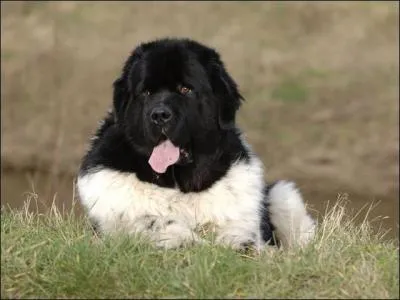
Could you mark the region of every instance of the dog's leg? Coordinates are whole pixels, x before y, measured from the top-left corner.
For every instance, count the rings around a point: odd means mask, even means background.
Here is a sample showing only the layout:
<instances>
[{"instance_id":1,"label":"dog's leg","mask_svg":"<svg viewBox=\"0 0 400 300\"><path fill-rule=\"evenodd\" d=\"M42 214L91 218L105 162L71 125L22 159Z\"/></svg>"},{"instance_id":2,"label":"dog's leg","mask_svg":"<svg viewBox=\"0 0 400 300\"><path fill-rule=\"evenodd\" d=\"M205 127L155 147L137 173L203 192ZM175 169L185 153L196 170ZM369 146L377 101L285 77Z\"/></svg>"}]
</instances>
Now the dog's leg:
<instances>
[{"instance_id":1,"label":"dog's leg","mask_svg":"<svg viewBox=\"0 0 400 300\"><path fill-rule=\"evenodd\" d=\"M300 193L293 182L285 181L278 181L270 188L267 195L268 199L268 207L270 220L275 229L276 234L279 242L284 248L289 248L297 245L300 246L304 246L312 240L315 234L316 226L315 222L307 212L304 202Z\"/></svg>"},{"instance_id":2,"label":"dog's leg","mask_svg":"<svg viewBox=\"0 0 400 300\"><path fill-rule=\"evenodd\" d=\"M217 233L216 243L228 246L234 249L239 250L246 250L250 248L253 248L257 250L261 250L261 237L260 230L257 224L254 224L254 226L249 226L249 224L242 220L235 222L231 222L218 228ZM240 222L243 222L242 227Z\"/></svg>"},{"instance_id":3,"label":"dog's leg","mask_svg":"<svg viewBox=\"0 0 400 300\"><path fill-rule=\"evenodd\" d=\"M173 213L168 213L166 196L162 192L150 192L154 188L149 184L143 183L133 174L125 174L107 169L101 169L78 177L78 189L81 202L86 209L89 217L96 226L96 230L101 233L109 233L124 232L130 234L135 234L142 235L149 238L156 246L166 248L174 248L200 241L199 237L192 231L192 226L181 217Z\"/></svg>"},{"instance_id":4,"label":"dog's leg","mask_svg":"<svg viewBox=\"0 0 400 300\"><path fill-rule=\"evenodd\" d=\"M134 232L143 234L149 238L157 247L169 249L177 248L197 243L201 243L202 241L199 236L195 233L185 221L172 216L170 217L146 214L136 219L132 227Z\"/></svg>"}]
</instances>

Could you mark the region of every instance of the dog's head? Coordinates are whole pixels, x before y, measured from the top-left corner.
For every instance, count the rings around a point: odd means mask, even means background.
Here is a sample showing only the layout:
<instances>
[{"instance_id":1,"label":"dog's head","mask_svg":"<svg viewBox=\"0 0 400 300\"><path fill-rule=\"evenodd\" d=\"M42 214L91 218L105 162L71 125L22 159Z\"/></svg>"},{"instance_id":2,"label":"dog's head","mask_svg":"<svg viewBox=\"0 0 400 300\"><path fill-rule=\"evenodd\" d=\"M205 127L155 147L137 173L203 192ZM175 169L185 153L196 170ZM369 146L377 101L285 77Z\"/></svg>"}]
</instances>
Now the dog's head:
<instances>
[{"instance_id":1,"label":"dog's head","mask_svg":"<svg viewBox=\"0 0 400 300\"><path fill-rule=\"evenodd\" d=\"M226 70L217 52L210 48L191 40L185 39L162 39L140 45L135 49L126 62L121 75L114 83L114 113L116 122L124 131L130 143L137 151L150 158L150 164L156 172L163 173L168 166L174 164L184 164L191 162L193 151L204 153L213 151L224 131L233 129L235 125L235 115L243 99L239 92L236 84Z\"/></svg>"}]
</instances>

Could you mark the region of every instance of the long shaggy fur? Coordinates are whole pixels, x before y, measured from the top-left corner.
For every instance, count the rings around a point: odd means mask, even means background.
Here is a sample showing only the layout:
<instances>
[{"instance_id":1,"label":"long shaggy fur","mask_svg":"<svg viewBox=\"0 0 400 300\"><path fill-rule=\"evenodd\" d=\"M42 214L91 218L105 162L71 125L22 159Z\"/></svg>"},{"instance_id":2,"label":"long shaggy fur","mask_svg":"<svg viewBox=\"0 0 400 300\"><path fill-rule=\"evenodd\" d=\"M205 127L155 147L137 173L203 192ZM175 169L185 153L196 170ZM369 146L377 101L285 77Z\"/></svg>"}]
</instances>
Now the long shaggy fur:
<instances>
[{"instance_id":1,"label":"long shaggy fur","mask_svg":"<svg viewBox=\"0 0 400 300\"><path fill-rule=\"evenodd\" d=\"M78 177L77 184L80 199L89 216L100 232L109 233L121 231L145 235L159 247L172 248L203 241L195 229L210 222L216 226L216 242L238 249L252 245L259 249L267 244L279 244L283 246L304 245L314 236L314 222L307 213L301 195L292 182L281 181L269 186L264 181L262 163L246 142L235 122L235 115L243 100L236 84L227 71L217 52L209 47L188 39L162 39L139 45L128 58L120 75L114 83L113 108L104 119L93 138L91 146L83 159ZM149 158L154 148L166 138L181 150L178 162L168 167L165 173L156 173L149 164ZM159 107L168 109L172 117L162 126L152 121L152 111Z\"/></svg>"}]
</instances>

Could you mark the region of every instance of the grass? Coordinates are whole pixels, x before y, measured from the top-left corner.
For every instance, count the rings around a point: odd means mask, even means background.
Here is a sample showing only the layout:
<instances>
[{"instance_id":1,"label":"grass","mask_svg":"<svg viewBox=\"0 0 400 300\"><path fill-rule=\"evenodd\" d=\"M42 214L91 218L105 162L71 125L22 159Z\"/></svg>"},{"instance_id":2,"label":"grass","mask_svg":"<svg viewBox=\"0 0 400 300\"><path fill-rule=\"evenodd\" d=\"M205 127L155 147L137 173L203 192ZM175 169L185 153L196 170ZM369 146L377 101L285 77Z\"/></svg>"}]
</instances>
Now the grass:
<instances>
[{"instance_id":1,"label":"grass","mask_svg":"<svg viewBox=\"0 0 400 300\"><path fill-rule=\"evenodd\" d=\"M312 244L303 249L278 250L274 248L267 249L261 253L240 253L220 246L206 245L167 251L154 248L139 238L130 238L126 236L104 237L100 239L92 234L85 219L78 218L71 212L63 215L53 206L49 213L39 214L24 210L1 209L1 298L24 298L28 297L65 298L199 298L376 298L399 298L398 245L393 241L382 241L382 233L373 233L367 220L356 226L353 219L346 212L346 203L338 201L319 222L318 234Z\"/></svg>"},{"instance_id":2,"label":"grass","mask_svg":"<svg viewBox=\"0 0 400 300\"><path fill-rule=\"evenodd\" d=\"M308 92L307 88L302 84L293 80L286 80L276 87L272 92L272 98L275 98L283 101L290 102L303 102L307 100L307 96Z\"/></svg>"}]
</instances>

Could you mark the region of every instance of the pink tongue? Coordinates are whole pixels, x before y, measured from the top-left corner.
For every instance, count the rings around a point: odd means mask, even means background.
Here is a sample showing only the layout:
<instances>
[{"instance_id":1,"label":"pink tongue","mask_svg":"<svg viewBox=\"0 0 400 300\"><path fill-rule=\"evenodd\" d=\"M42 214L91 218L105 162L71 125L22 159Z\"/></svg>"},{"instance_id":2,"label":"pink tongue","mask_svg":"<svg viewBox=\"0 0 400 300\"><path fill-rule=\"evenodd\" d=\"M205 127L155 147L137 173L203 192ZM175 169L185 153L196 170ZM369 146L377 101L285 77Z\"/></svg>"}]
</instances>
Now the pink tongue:
<instances>
[{"instance_id":1,"label":"pink tongue","mask_svg":"<svg viewBox=\"0 0 400 300\"><path fill-rule=\"evenodd\" d=\"M154 171L158 173L165 173L166 169L171 165L175 164L178 160L180 155L180 149L172 144L171 140L165 140L155 147L154 148L148 162Z\"/></svg>"}]
</instances>

